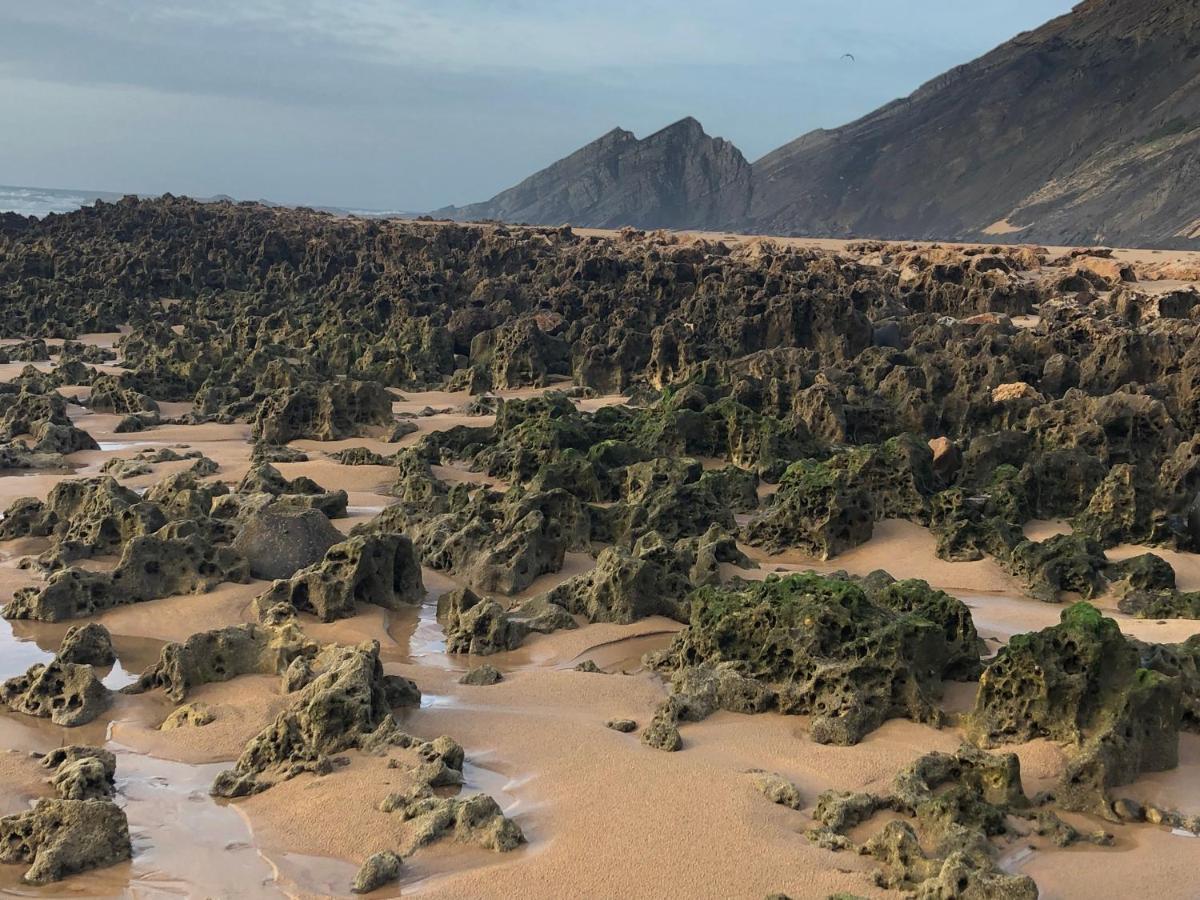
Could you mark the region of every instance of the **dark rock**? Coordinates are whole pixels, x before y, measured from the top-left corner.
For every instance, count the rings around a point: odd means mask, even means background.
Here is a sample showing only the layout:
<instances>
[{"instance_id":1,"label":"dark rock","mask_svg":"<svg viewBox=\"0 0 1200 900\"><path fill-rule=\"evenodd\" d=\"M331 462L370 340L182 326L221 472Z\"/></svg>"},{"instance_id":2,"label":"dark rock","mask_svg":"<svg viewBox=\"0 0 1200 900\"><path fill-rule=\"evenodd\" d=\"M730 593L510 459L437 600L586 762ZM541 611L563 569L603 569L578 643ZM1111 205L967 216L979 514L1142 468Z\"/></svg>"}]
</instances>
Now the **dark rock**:
<instances>
[{"instance_id":1,"label":"dark rock","mask_svg":"<svg viewBox=\"0 0 1200 900\"><path fill-rule=\"evenodd\" d=\"M316 509L305 509L273 504L248 515L231 547L248 561L252 577L267 579L289 578L301 569L321 561L330 547L344 539L341 533L331 525L327 516Z\"/></svg>"},{"instance_id":2,"label":"dark rock","mask_svg":"<svg viewBox=\"0 0 1200 900\"><path fill-rule=\"evenodd\" d=\"M391 851L382 851L372 855L363 863L358 872L351 887L352 892L358 894L369 893L385 886L399 879L402 865L402 859L399 855Z\"/></svg>"},{"instance_id":3,"label":"dark rock","mask_svg":"<svg viewBox=\"0 0 1200 900\"><path fill-rule=\"evenodd\" d=\"M310 612L327 622L356 615L356 603L369 603L395 610L420 602L424 595L424 587L412 543L407 537L396 533L352 537L330 547L321 562L301 570L287 580L277 581L254 601L261 615L278 603L290 604L297 611Z\"/></svg>"},{"instance_id":4,"label":"dark rock","mask_svg":"<svg viewBox=\"0 0 1200 900\"><path fill-rule=\"evenodd\" d=\"M469 670L459 680L459 684L479 686L493 685L504 679L502 673L494 667L488 664L484 664Z\"/></svg>"},{"instance_id":5,"label":"dark rock","mask_svg":"<svg viewBox=\"0 0 1200 900\"><path fill-rule=\"evenodd\" d=\"M44 664L33 665L24 675L8 679L0 687L0 700L11 709L28 715L51 719L55 724L70 727L86 724L107 710L111 702L111 692L97 680L91 666L64 662L56 659Z\"/></svg>"},{"instance_id":6,"label":"dark rock","mask_svg":"<svg viewBox=\"0 0 1200 900\"><path fill-rule=\"evenodd\" d=\"M81 626L72 626L67 630L57 654L57 659L62 662L102 667L112 665L117 659L112 643L111 636L105 627L97 623L88 623Z\"/></svg>"}]
</instances>

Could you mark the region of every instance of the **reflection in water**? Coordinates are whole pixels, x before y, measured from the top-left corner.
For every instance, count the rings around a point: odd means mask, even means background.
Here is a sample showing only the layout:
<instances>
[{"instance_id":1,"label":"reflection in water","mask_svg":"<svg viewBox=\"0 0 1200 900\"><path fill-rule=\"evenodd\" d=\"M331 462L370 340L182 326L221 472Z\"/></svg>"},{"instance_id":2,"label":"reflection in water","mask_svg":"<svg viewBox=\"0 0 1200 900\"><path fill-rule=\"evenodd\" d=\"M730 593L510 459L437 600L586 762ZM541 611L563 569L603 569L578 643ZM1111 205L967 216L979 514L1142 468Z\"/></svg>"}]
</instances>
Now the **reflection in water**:
<instances>
[{"instance_id":1,"label":"reflection in water","mask_svg":"<svg viewBox=\"0 0 1200 900\"><path fill-rule=\"evenodd\" d=\"M128 815L135 856L131 862L74 876L54 886L55 896L74 896L138 898L164 896L213 896L226 897L277 892L275 872L254 846L251 831L235 808L214 802L207 793L212 780L225 765L191 765L144 756L110 740L105 745L117 755L118 800ZM70 730L5 714L0 716L0 744L15 750L40 753L76 738ZM48 897L46 890L19 885L22 866L0 866L0 891L9 895Z\"/></svg>"}]
</instances>

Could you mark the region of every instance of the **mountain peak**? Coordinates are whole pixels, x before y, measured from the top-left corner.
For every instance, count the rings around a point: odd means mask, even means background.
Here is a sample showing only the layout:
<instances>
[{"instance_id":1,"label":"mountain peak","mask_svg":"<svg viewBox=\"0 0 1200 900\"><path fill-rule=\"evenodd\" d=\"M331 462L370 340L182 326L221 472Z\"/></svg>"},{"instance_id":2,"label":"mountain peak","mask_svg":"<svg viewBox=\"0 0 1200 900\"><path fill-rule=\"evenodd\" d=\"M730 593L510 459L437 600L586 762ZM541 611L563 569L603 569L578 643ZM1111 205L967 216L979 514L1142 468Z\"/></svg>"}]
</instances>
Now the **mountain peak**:
<instances>
[{"instance_id":1,"label":"mountain peak","mask_svg":"<svg viewBox=\"0 0 1200 900\"><path fill-rule=\"evenodd\" d=\"M438 214L462 220L491 218L541 224L569 223L602 227L633 225L641 227L692 227L713 222L739 222L749 208L751 169L742 154L729 142L708 136L697 119L688 116L642 139L618 127L486 202L465 207L439 210Z\"/></svg>"},{"instance_id":2,"label":"mountain peak","mask_svg":"<svg viewBox=\"0 0 1200 900\"><path fill-rule=\"evenodd\" d=\"M749 165L732 143L707 135L697 119L687 116L642 139L619 127L487 202L441 212L454 217L603 226L681 227L822 236L954 240L1022 240L1055 244L1106 243L1131 246L1196 247L1200 237L1200 103L1200 0L1083 0L1073 10L925 83L916 91L840 128L810 132Z\"/></svg>"}]
</instances>

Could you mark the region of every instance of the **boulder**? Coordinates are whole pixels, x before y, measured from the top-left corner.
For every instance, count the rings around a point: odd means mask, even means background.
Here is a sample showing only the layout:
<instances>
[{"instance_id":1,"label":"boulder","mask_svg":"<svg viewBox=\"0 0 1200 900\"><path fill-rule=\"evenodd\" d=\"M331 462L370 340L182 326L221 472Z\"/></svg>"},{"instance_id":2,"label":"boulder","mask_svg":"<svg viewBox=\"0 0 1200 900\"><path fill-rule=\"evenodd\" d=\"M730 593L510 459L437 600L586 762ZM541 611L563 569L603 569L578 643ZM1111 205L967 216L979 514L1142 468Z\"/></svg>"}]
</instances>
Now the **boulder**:
<instances>
[{"instance_id":1,"label":"boulder","mask_svg":"<svg viewBox=\"0 0 1200 900\"><path fill-rule=\"evenodd\" d=\"M343 535L330 523L326 515L315 509L298 508L277 504L272 504L248 515L231 546L233 550L246 559L253 577L271 580L289 578L300 569L320 562L330 547L344 539Z\"/></svg>"}]
</instances>

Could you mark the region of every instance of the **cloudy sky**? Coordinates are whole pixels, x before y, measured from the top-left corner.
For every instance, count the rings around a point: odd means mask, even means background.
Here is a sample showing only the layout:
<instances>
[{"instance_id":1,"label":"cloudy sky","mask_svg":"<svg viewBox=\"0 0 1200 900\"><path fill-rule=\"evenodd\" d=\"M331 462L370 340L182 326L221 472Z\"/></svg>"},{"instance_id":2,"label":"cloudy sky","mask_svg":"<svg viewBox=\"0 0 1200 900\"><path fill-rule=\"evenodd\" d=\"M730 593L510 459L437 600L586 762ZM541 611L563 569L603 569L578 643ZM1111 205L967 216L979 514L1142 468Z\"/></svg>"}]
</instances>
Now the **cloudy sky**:
<instances>
[{"instance_id":1,"label":"cloudy sky","mask_svg":"<svg viewBox=\"0 0 1200 900\"><path fill-rule=\"evenodd\" d=\"M951 0L296 0L50 0L0 5L0 184L156 193L165 191L378 209L424 210L488 197L619 124L642 136L686 115L697 116L709 133L728 137L752 160L810 129L840 125L1072 7L1072 0L1012 0L987 4Z\"/></svg>"}]
</instances>

